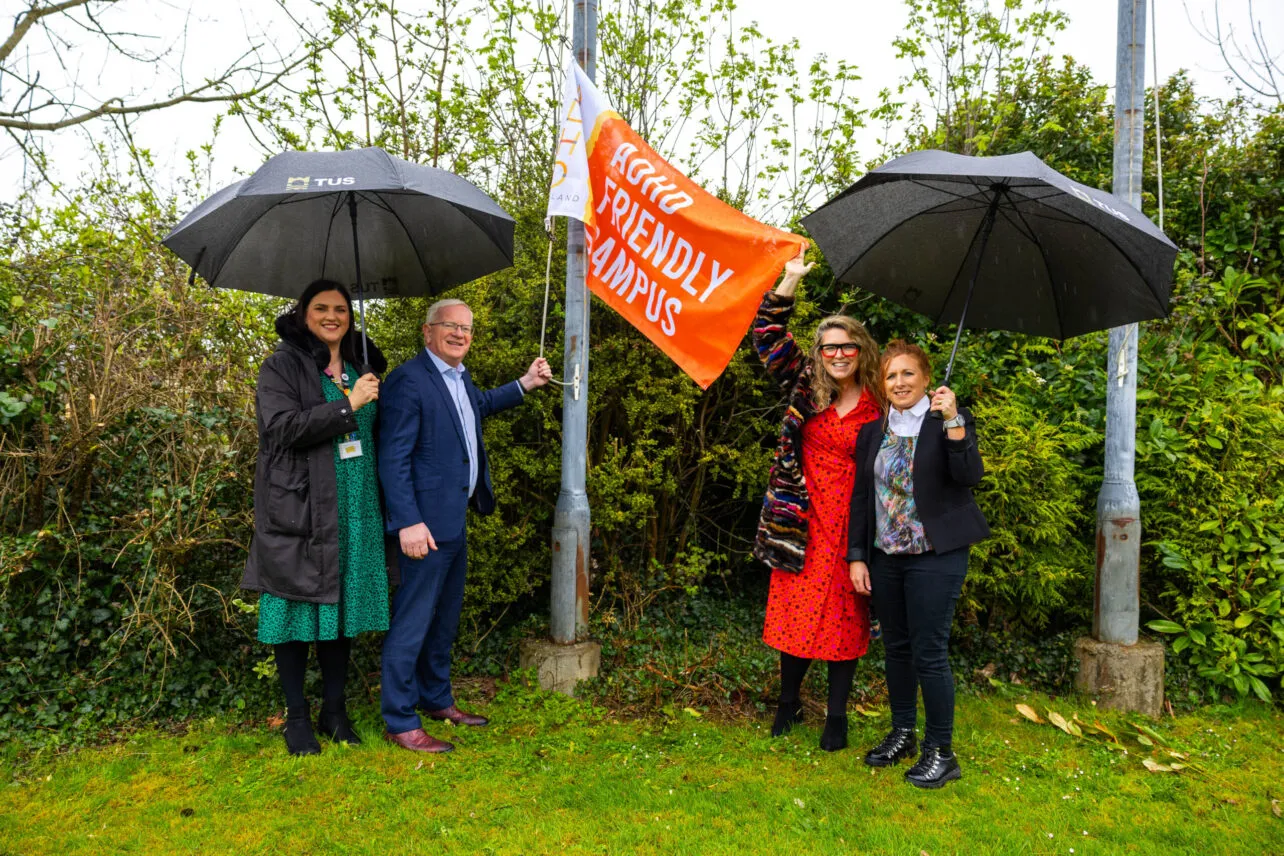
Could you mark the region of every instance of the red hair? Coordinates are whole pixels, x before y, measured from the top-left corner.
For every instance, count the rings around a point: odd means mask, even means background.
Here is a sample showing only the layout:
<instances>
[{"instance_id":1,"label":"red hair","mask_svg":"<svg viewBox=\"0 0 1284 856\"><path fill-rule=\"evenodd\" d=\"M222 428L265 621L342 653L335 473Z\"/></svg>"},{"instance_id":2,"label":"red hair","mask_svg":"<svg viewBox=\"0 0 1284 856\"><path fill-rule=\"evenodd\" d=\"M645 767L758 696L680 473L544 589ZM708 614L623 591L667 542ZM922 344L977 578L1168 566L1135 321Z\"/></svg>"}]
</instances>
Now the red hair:
<instances>
[{"instance_id":1,"label":"red hair","mask_svg":"<svg viewBox=\"0 0 1284 856\"><path fill-rule=\"evenodd\" d=\"M931 362L925 351L919 346L900 339L896 339L887 343L881 352L880 371L885 378L888 365L893 359L899 356L908 356L915 360L924 376L930 381L932 376Z\"/></svg>"}]
</instances>

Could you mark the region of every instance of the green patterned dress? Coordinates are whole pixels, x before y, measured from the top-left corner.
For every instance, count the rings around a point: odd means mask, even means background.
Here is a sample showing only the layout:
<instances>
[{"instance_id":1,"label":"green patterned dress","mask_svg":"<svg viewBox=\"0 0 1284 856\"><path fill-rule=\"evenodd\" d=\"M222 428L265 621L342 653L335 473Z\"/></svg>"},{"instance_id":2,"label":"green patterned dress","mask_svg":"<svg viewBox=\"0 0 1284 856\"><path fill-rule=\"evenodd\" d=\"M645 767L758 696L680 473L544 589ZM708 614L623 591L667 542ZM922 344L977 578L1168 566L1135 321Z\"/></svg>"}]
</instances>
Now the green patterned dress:
<instances>
[{"instance_id":1,"label":"green patterned dress","mask_svg":"<svg viewBox=\"0 0 1284 856\"><path fill-rule=\"evenodd\" d=\"M337 480L341 584L339 602L335 604L318 604L288 600L265 592L260 596L258 640L270 644L298 641L308 642L350 638L364 632L387 630L389 625L388 582L385 561L383 523L379 503L373 431L377 404L371 401L355 413L363 455L341 461L338 450L340 437L332 441ZM322 388L327 402L340 400L345 395L328 376L322 373ZM355 368L345 364L349 378L356 378Z\"/></svg>"}]
</instances>

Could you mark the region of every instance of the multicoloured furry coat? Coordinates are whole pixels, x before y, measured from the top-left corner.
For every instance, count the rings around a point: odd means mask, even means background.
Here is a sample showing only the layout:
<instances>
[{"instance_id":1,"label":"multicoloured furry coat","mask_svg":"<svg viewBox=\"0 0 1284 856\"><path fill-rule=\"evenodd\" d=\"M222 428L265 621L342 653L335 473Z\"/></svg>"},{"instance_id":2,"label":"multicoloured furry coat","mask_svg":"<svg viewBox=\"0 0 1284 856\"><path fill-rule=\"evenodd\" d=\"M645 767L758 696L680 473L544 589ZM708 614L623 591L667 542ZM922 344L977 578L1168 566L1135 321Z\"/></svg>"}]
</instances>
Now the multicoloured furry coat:
<instances>
[{"instance_id":1,"label":"multicoloured furry coat","mask_svg":"<svg viewBox=\"0 0 1284 856\"><path fill-rule=\"evenodd\" d=\"M768 373L787 396L787 405L763 503L753 555L773 569L794 573L802 572L807 539L807 516L809 501L801 459L803 423L816 413L811 391L812 366L810 360L787 330L787 323L795 307L795 298L778 296L771 290L765 296L753 323L752 336L755 348Z\"/></svg>"}]
</instances>

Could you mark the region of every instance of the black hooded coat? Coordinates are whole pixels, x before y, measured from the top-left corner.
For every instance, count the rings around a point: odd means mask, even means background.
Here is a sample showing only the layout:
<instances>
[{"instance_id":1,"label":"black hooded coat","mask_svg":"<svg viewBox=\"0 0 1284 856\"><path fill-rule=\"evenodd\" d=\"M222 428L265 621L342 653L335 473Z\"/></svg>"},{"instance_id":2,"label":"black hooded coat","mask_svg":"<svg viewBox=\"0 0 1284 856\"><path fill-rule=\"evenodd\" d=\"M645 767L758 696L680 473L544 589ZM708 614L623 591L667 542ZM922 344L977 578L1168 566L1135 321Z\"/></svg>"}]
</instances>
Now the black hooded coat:
<instances>
[{"instance_id":1,"label":"black hooded coat","mask_svg":"<svg viewBox=\"0 0 1284 856\"><path fill-rule=\"evenodd\" d=\"M292 601L337 604L340 593L340 556L337 481L332 440L357 429L356 417L346 399L327 403L321 384L321 372L329 363L329 349L317 338L296 328L285 315L277 319L276 330L281 340L260 368L256 393L256 408L259 444L254 484L254 534L240 587L272 594ZM384 539L390 583L398 583L396 545ZM386 371L387 361L372 342L368 342L370 367L378 375Z\"/></svg>"}]
</instances>

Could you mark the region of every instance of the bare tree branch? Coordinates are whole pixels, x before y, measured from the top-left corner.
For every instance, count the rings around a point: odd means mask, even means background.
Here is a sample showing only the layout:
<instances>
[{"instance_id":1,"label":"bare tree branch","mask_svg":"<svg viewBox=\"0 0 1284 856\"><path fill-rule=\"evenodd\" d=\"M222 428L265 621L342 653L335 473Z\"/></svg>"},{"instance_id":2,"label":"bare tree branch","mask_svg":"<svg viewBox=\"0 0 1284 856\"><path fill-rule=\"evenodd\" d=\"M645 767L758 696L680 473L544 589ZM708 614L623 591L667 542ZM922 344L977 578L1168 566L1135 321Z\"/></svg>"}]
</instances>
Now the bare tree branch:
<instances>
[{"instance_id":1,"label":"bare tree branch","mask_svg":"<svg viewBox=\"0 0 1284 856\"><path fill-rule=\"evenodd\" d=\"M1253 0L1247 0L1246 8L1252 45L1247 48L1239 43L1233 23L1223 24L1220 1L1214 4L1212 25L1202 16L1199 25L1191 19L1189 7L1185 6L1187 21L1205 41L1217 48L1230 73L1245 88L1262 97L1284 104L1284 88L1280 86L1279 77L1284 71L1280 53L1272 53L1265 37L1262 22L1255 12Z\"/></svg>"},{"instance_id":2,"label":"bare tree branch","mask_svg":"<svg viewBox=\"0 0 1284 856\"><path fill-rule=\"evenodd\" d=\"M30 8L19 16L15 24L13 32L0 47L0 63L4 62L36 23L47 16L59 14L74 8L86 5L95 0L68 0L65 2L49 6L41 6L34 2ZM105 2L115 2L115 0L105 0Z\"/></svg>"},{"instance_id":3,"label":"bare tree branch","mask_svg":"<svg viewBox=\"0 0 1284 856\"><path fill-rule=\"evenodd\" d=\"M156 35L115 29L103 22L102 14L121 0L67 0L57 3L28 0L28 8L16 18L13 30L0 47L0 81L12 81L21 95L0 110L0 128L26 133L51 132L85 124L99 118L130 117L188 103L232 103L256 97L273 87L306 62L312 54L306 50L300 55L269 60L261 56L262 45L253 45L218 74L191 88L182 79L181 61L176 71L180 82L167 98L136 100L128 91L94 98L80 80L80 67L66 65L84 54L86 46L68 38L53 27L55 22L78 29L93 43L110 51L111 55L138 63L170 64L166 60L172 49L157 52L139 50L125 41L160 39ZM62 84L42 84L39 71L29 77L18 65L18 52L38 31L42 33L54 58L69 78ZM186 28L179 48L185 52ZM52 110L58 118L44 118ZM40 103L35 103L34 94L41 95Z\"/></svg>"}]
</instances>

